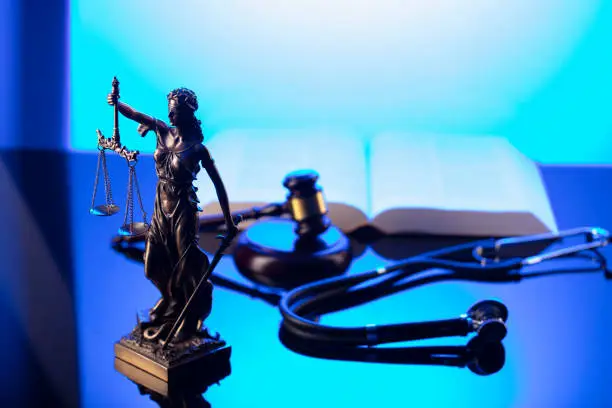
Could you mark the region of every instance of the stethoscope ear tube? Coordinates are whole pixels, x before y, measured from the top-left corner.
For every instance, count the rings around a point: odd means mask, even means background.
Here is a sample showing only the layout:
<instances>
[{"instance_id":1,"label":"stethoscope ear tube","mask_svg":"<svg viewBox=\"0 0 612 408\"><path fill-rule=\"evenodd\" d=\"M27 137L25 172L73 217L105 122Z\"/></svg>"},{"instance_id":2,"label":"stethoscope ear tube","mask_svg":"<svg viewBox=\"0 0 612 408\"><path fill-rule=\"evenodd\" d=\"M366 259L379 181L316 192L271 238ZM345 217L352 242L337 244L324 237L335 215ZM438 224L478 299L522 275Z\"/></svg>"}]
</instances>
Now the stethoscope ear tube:
<instances>
[{"instance_id":1,"label":"stethoscope ear tube","mask_svg":"<svg viewBox=\"0 0 612 408\"><path fill-rule=\"evenodd\" d=\"M501 342L492 342L477 336L473 337L466 346L410 346L388 347L351 346L306 338L296 333L290 332L282 325L279 331L279 339L284 346L297 353L308 356L333 360L356 361L374 363L424 365L435 365L451 367L466 368L478 375L489 375L498 372L503 366L505 362L505 350Z\"/></svg>"},{"instance_id":2,"label":"stethoscope ear tube","mask_svg":"<svg viewBox=\"0 0 612 408\"><path fill-rule=\"evenodd\" d=\"M495 341L501 340L506 334L505 318L485 313L480 320L476 320L468 313L455 318L433 321L380 325L369 325L358 327L334 327L321 324L318 320L321 315L378 299L408 288L449 279L472 280L487 282L514 281L520 279L520 274L512 273L520 268L522 259L516 258L485 264L444 259L444 255L450 256L458 251L465 252L469 246L459 245L408 259L386 267L353 275L332 278L304 285L290 291L282 297L279 306L282 317L282 328L293 335L304 340L337 346L373 346L382 344L454 336L465 336L472 332L482 332ZM415 278L416 276L430 272L429 276Z\"/></svg>"},{"instance_id":3,"label":"stethoscope ear tube","mask_svg":"<svg viewBox=\"0 0 612 408\"><path fill-rule=\"evenodd\" d=\"M374 346L384 344L452 336L465 336L472 331L468 319L458 318L438 321L389 325L371 325L355 328L345 328L327 332L323 331L309 330L284 322L283 329L302 340L327 344L331 346Z\"/></svg>"}]
</instances>

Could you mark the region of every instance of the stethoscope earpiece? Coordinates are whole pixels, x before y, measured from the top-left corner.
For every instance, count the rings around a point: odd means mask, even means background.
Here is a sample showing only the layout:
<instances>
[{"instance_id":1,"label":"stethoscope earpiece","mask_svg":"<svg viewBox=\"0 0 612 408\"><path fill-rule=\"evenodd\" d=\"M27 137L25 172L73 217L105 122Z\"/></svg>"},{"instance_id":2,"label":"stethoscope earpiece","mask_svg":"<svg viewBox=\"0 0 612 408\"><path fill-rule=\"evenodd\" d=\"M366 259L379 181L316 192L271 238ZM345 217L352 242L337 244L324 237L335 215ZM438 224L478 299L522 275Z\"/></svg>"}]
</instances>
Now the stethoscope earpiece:
<instances>
[{"instance_id":1,"label":"stethoscope earpiece","mask_svg":"<svg viewBox=\"0 0 612 408\"><path fill-rule=\"evenodd\" d=\"M498 342L504 339L507 334L506 322L508 318L508 309L503 303L493 300L484 300L473 305L467 312L466 317L470 320L473 330L478 333L481 339L492 342Z\"/></svg>"},{"instance_id":2,"label":"stethoscope earpiece","mask_svg":"<svg viewBox=\"0 0 612 408\"><path fill-rule=\"evenodd\" d=\"M500 342L495 342L487 341L480 336L476 336L469 341L467 345L467 366L470 371L478 375L485 376L499 372L505 364L506 355L504 345Z\"/></svg>"}]
</instances>

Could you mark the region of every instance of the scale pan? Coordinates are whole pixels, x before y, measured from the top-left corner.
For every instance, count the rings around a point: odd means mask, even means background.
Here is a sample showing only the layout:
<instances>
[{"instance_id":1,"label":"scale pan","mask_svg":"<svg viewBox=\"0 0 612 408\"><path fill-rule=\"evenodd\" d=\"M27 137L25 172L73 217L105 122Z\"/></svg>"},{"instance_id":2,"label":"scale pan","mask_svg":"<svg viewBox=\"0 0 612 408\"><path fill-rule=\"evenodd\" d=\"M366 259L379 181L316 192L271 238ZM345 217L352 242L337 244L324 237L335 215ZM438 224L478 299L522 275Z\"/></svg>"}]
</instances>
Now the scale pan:
<instances>
[{"instance_id":1,"label":"scale pan","mask_svg":"<svg viewBox=\"0 0 612 408\"><path fill-rule=\"evenodd\" d=\"M143 222L138 222L130 224L124 225L118 230L118 234L122 236L137 236L144 235L148 231L149 225Z\"/></svg>"},{"instance_id":2,"label":"scale pan","mask_svg":"<svg viewBox=\"0 0 612 408\"><path fill-rule=\"evenodd\" d=\"M110 216L115 214L119 211L119 207L117 205L111 204L102 204L104 205L99 205L91 209L90 210L90 214L98 216Z\"/></svg>"}]
</instances>

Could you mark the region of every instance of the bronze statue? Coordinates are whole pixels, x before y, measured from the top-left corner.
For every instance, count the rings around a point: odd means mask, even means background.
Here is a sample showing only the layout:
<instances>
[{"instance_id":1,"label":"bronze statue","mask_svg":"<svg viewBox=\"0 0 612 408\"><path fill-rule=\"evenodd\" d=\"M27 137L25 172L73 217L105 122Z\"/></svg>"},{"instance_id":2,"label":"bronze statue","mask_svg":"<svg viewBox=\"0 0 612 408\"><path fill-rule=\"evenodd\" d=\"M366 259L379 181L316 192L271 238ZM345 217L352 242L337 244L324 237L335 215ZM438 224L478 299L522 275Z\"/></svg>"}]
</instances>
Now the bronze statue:
<instances>
[{"instance_id":1,"label":"bronze statue","mask_svg":"<svg viewBox=\"0 0 612 408\"><path fill-rule=\"evenodd\" d=\"M207 149L203 143L203 132L194 112L199 108L195 92L185 88L178 88L168 94L168 115L170 124L136 111L126 104L118 101L113 93L108 95L108 103L116 106L122 115L139 123L138 131L143 137L153 130L157 141L154 156L158 178L153 215L148 233L144 258L146 276L156 285L162 296L150 312L150 319L143 333L146 340L163 339L185 305L209 263L207 256L198 246L198 200L193 183L201 167L206 170L214 185L224 214L227 228L231 231L237 229L230 214L228 197L221 178ZM210 312L212 297L212 286L208 281L201 298L187 315L176 336L180 339L188 339L197 332Z\"/></svg>"},{"instance_id":2,"label":"bronze statue","mask_svg":"<svg viewBox=\"0 0 612 408\"><path fill-rule=\"evenodd\" d=\"M208 352L225 347L225 343L218 335L212 336L204 326L204 322L211 312L213 287L208 278L223 251L238 231L229 209L229 202L226 190L209 151L203 143L204 139L200 121L194 116L199 104L194 91L184 88L178 88L167 94L169 123L139 112L119 100L118 82L115 77L112 91L107 98L107 103L115 107L115 128L112 138L107 139L98 131L98 149L115 151L126 159L131 171L135 166L138 153L127 150L120 142L118 127L118 113L139 123L138 131L143 138L152 131L156 138L154 157L158 179L155 194L154 209L150 224L139 233L146 236L144 259L145 276L159 289L161 297L130 335L122 339L118 344L128 348L116 348L117 357L121 358L132 352L140 353L155 361L161 358L170 369L173 362L186 353L193 357L199 349ZM201 168L205 169L214 185L225 219L227 235L212 263L198 244L198 200L193 182ZM97 215L111 215L117 211L113 206L113 211L97 211ZM129 234L134 231L125 224L119 232Z\"/></svg>"}]
</instances>

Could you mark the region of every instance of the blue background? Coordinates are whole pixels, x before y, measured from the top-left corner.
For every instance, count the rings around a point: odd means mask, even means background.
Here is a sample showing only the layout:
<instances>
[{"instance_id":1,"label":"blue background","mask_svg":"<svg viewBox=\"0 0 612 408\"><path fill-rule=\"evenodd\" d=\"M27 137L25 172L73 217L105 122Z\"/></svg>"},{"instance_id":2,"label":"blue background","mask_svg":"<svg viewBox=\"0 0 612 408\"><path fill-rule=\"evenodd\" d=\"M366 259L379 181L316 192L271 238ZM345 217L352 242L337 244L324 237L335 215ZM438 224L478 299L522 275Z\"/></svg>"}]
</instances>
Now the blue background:
<instances>
[{"instance_id":1,"label":"blue background","mask_svg":"<svg viewBox=\"0 0 612 408\"><path fill-rule=\"evenodd\" d=\"M192 0L173 1L115 0L103 2L71 1L71 130L69 145L76 150L91 150L95 127L110 128L112 119L105 101L113 75L120 77L123 100L140 110L165 119L166 115L165 94L179 85L191 88L199 95L201 107L199 114L209 137L229 128L328 128L347 129L364 136L390 130L503 135L528 156L544 163L612 163L612 115L610 111L612 88L612 51L609 46L612 30L612 4L593 0L486 1L344 0L299 0L288 2L269 0L198 1ZM137 140L134 148L152 152L152 142Z\"/></svg>"},{"instance_id":2,"label":"blue background","mask_svg":"<svg viewBox=\"0 0 612 408\"><path fill-rule=\"evenodd\" d=\"M67 152L69 96L68 77L69 15L65 0L7 0L0 2L0 77L2 129L0 135L0 232L0 277L3 337L0 349L0 360L7 363L1 368L0 406L77 406L79 395L73 294L72 237L66 156Z\"/></svg>"}]
</instances>

